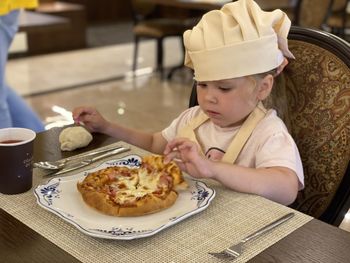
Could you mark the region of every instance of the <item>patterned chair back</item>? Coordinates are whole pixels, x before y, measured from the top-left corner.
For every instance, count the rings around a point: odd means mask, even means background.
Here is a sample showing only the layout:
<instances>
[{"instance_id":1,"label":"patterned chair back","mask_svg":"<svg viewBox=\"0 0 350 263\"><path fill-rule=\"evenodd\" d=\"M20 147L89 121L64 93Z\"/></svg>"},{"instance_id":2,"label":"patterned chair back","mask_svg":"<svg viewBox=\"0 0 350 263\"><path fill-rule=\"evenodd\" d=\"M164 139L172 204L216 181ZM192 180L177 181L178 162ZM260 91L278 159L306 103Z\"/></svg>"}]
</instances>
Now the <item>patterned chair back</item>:
<instances>
[{"instance_id":1,"label":"patterned chair back","mask_svg":"<svg viewBox=\"0 0 350 263\"><path fill-rule=\"evenodd\" d=\"M291 61L284 71L274 90L275 106L284 120L297 144L302 158L305 176L305 189L301 191L292 207L300 211L327 222L338 225L348 208L343 206L349 198L350 190L350 174L348 168L350 156L350 44L335 36L321 31L302 28L292 27L289 36L289 48L297 59Z\"/></svg>"}]
</instances>

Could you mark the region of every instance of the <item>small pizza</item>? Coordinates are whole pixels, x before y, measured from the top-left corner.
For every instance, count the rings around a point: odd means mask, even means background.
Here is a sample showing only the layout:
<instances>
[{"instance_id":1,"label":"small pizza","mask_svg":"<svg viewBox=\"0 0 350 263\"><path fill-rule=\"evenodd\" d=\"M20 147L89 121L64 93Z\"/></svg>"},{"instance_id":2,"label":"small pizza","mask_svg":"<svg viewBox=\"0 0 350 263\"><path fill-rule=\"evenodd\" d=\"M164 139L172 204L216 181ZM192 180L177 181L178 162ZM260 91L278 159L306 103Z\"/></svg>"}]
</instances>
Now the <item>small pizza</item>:
<instances>
[{"instance_id":1,"label":"small pizza","mask_svg":"<svg viewBox=\"0 0 350 263\"><path fill-rule=\"evenodd\" d=\"M155 155L150 155L143 157L141 166L137 168L119 167L121 166L110 167L88 174L82 182L78 182L77 187L85 203L101 212L105 214L116 216L140 216L160 211L173 205L178 197L178 190L186 188L187 184L183 177L180 168L173 162L164 165L163 156Z\"/></svg>"}]
</instances>

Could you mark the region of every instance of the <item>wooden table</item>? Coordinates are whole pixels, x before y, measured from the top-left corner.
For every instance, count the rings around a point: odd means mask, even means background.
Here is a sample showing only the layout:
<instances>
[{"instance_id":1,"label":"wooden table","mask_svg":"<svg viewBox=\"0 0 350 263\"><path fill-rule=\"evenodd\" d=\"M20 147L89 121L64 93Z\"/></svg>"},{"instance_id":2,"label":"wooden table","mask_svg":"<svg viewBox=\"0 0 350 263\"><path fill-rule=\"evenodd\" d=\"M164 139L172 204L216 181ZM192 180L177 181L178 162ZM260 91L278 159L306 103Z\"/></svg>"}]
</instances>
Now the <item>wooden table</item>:
<instances>
[{"instance_id":1,"label":"wooden table","mask_svg":"<svg viewBox=\"0 0 350 263\"><path fill-rule=\"evenodd\" d=\"M46 1L42 3L36 8L35 12L27 11L21 11L19 18L19 31L26 32L27 36L28 55L33 55L50 53L54 52L71 50L86 47L86 11L83 5L69 3L57 1Z\"/></svg>"},{"instance_id":2,"label":"wooden table","mask_svg":"<svg viewBox=\"0 0 350 263\"><path fill-rule=\"evenodd\" d=\"M322 222L316 219L312 220L296 230L249 261L250 262L348 262L350 257L350 250L348 249L350 242L350 233L344 231L340 229ZM78 260L3 210L0 208L0 259L4 262L79 262ZM70 153L62 154L58 149L58 136L60 129L57 128L38 134L35 140L35 148L34 161L46 159L55 160L95 148L116 142L115 139L102 135L95 135L93 141L88 147L81 150Z\"/></svg>"},{"instance_id":3,"label":"wooden table","mask_svg":"<svg viewBox=\"0 0 350 263\"><path fill-rule=\"evenodd\" d=\"M20 13L19 18L19 32L25 32L29 33L36 32L44 32L48 30L54 30L68 28L70 24L70 23L69 19L63 17L51 15L43 14L36 12L22 10Z\"/></svg>"},{"instance_id":4,"label":"wooden table","mask_svg":"<svg viewBox=\"0 0 350 263\"><path fill-rule=\"evenodd\" d=\"M150 2L161 5L182 8L190 9L205 10L219 9L226 3L231 2L230 0L224 1L220 0L216 1L212 1L186 0L147 0ZM262 9L267 11L272 10L279 8L285 10L289 10L294 9L297 1L293 0L255 0L259 5Z\"/></svg>"}]
</instances>

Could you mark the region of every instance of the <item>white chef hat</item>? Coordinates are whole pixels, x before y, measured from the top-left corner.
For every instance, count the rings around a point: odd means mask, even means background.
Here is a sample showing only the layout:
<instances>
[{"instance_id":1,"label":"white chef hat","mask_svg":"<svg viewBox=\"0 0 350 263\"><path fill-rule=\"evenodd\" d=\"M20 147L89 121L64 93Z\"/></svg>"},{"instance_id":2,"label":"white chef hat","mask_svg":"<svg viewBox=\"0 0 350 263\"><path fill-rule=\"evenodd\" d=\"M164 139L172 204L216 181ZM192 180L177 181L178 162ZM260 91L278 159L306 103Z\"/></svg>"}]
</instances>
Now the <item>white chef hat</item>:
<instances>
[{"instance_id":1,"label":"white chef hat","mask_svg":"<svg viewBox=\"0 0 350 263\"><path fill-rule=\"evenodd\" d=\"M196 81L205 81L227 79L262 73L278 67L283 61L284 57L295 58L288 49L287 37L291 24L290 20L285 13L278 9L271 12L262 11L260 7L252 0L240 0L226 4L219 10L214 10L206 13L195 27L191 30L187 30L184 34L184 43L186 50L185 65L194 69Z\"/></svg>"}]
</instances>

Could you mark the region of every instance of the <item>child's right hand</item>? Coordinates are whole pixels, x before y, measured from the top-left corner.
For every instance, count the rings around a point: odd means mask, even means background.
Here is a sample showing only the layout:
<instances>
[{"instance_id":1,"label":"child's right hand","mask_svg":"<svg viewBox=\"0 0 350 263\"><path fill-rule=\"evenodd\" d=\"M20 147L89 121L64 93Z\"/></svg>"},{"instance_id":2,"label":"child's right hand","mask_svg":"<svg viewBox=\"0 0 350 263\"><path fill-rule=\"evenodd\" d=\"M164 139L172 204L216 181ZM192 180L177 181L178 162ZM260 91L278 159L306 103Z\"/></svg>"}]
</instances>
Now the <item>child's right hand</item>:
<instances>
[{"instance_id":1,"label":"child's right hand","mask_svg":"<svg viewBox=\"0 0 350 263\"><path fill-rule=\"evenodd\" d=\"M102 116L95 108L82 106L83 107L78 107L74 109L72 114L74 122L77 124L83 123L87 129L91 132L97 132L104 133L106 130L109 124L109 122L105 119Z\"/></svg>"},{"instance_id":2,"label":"child's right hand","mask_svg":"<svg viewBox=\"0 0 350 263\"><path fill-rule=\"evenodd\" d=\"M199 146L195 143L186 138L175 138L167 144L163 153L165 156L164 162L167 163L172 160L177 163L181 170L196 178L207 178L211 177L210 172L210 163L212 162L202 155L199 150Z\"/></svg>"}]
</instances>

